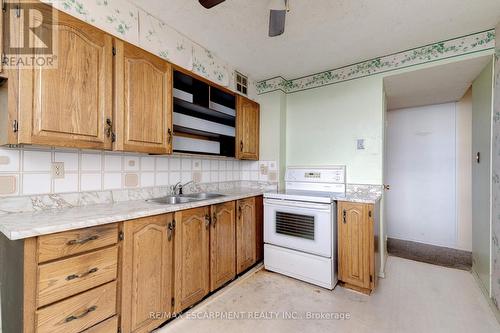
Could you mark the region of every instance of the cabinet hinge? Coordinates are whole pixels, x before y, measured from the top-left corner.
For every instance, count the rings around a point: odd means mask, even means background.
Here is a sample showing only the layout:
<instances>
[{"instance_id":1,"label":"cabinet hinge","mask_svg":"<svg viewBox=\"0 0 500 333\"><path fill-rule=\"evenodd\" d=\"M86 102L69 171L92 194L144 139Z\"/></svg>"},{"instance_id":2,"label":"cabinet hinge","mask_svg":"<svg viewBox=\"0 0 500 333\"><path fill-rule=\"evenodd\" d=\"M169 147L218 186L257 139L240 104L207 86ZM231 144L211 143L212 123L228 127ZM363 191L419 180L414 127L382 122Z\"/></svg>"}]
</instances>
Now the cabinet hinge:
<instances>
[{"instance_id":1,"label":"cabinet hinge","mask_svg":"<svg viewBox=\"0 0 500 333\"><path fill-rule=\"evenodd\" d=\"M19 130L19 124L17 120L14 120L13 123L12 128L14 133L17 133Z\"/></svg>"},{"instance_id":2,"label":"cabinet hinge","mask_svg":"<svg viewBox=\"0 0 500 333\"><path fill-rule=\"evenodd\" d=\"M125 232L121 231L120 230L119 235L118 237L120 241L124 240L124 233Z\"/></svg>"},{"instance_id":3,"label":"cabinet hinge","mask_svg":"<svg viewBox=\"0 0 500 333\"><path fill-rule=\"evenodd\" d=\"M112 49L112 53L114 57L116 54L116 49L113 45Z\"/></svg>"},{"instance_id":4,"label":"cabinet hinge","mask_svg":"<svg viewBox=\"0 0 500 333\"><path fill-rule=\"evenodd\" d=\"M171 306L174 306L175 302L175 300L172 296L171 301Z\"/></svg>"},{"instance_id":5,"label":"cabinet hinge","mask_svg":"<svg viewBox=\"0 0 500 333\"><path fill-rule=\"evenodd\" d=\"M120 333L121 333L121 328L118 328L117 332Z\"/></svg>"},{"instance_id":6,"label":"cabinet hinge","mask_svg":"<svg viewBox=\"0 0 500 333\"><path fill-rule=\"evenodd\" d=\"M372 211L370 209L369 214L370 219L372 216Z\"/></svg>"},{"instance_id":7,"label":"cabinet hinge","mask_svg":"<svg viewBox=\"0 0 500 333\"><path fill-rule=\"evenodd\" d=\"M6 1L3 1L2 6L2 12L4 12L4 14L7 10Z\"/></svg>"},{"instance_id":8,"label":"cabinet hinge","mask_svg":"<svg viewBox=\"0 0 500 333\"><path fill-rule=\"evenodd\" d=\"M19 4L18 3L15 7L16 11L16 17L19 18L21 17L21 8Z\"/></svg>"},{"instance_id":9,"label":"cabinet hinge","mask_svg":"<svg viewBox=\"0 0 500 333\"><path fill-rule=\"evenodd\" d=\"M374 282L373 281L373 277L374 276L370 275L370 283Z\"/></svg>"},{"instance_id":10,"label":"cabinet hinge","mask_svg":"<svg viewBox=\"0 0 500 333\"><path fill-rule=\"evenodd\" d=\"M172 221L172 230L175 230L176 224L176 222L174 218Z\"/></svg>"}]
</instances>

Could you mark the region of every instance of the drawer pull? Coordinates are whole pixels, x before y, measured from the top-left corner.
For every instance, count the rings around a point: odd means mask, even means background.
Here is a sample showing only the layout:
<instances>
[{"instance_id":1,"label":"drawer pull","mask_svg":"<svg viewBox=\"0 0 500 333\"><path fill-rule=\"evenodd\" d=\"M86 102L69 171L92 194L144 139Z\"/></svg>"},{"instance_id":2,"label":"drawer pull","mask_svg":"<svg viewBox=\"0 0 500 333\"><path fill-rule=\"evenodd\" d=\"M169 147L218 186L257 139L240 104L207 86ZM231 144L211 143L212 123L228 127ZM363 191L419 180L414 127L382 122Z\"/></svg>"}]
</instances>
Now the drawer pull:
<instances>
[{"instance_id":1,"label":"drawer pull","mask_svg":"<svg viewBox=\"0 0 500 333\"><path fill-rule=\"evenodd\" d=\"M91 241L97 240L100 237L97 235L95 235L84 239L78 240L71 240L67 242L67 245L79 245L87 243Z\"/></svg>"},{"instance_id":2,"label":"drawer pull","mask_svg":"<svg viewBox=\"0 0 500 333\"><path fill-rule=\"evenodd\" d=\"M96 273L98 270L98 268L93 268L87 272L80 275L75 274L71 275L70 275L65 279L69 281L72 280L79 278L82 278L94 273Z\"/></svg>"},{"instance_id":3,"label":"drawer pull","mask_svg":"<svg viewBox=\"0 0 500 333\"><path fill-rule=\"evenodd\" d=\"M97 306L92 306L86 310L81 314L77 316L71 316L66 318L65 321L67 323L68 323L75 320L80 319L86 316L90 313L95 311L97 308Z\"/></svg>"}]
</instances>

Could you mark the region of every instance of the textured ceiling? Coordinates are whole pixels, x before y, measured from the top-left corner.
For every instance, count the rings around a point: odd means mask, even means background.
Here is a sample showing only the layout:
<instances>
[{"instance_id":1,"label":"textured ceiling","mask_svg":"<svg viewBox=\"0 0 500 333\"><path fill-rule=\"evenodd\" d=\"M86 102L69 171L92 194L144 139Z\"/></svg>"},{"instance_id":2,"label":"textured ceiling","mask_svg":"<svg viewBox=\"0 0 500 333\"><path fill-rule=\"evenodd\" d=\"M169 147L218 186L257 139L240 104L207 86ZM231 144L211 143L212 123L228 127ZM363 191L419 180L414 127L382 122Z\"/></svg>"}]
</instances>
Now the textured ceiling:
<instances>
[{"instance_id":1,"label":"textured ceiling","mask_svg":"<svg viewBox=\"0 0 500 333\"><path fill-rule=\"evenodd\" d=\"M287 16L285 35L273 38L267 37L270 0L228 0L210 10L205 9L195 0L131 0L138 5L199 44L209 49L235 67L259 80L279 76L291 79L415 47L493 28L500 20L500 0L290 0L291 11Z\"/></svg>"}]
</instances>

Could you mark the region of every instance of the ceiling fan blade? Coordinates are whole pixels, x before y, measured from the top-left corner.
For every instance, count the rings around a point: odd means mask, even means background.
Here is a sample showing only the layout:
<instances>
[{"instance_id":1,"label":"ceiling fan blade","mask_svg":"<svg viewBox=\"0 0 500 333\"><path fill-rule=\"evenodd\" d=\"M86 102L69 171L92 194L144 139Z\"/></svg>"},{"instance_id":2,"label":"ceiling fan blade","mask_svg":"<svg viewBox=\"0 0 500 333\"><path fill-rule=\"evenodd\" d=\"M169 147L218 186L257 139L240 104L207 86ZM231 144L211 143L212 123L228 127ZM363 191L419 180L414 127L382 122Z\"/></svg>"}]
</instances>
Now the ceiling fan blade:
<instances>
[{"instance_id":1,"label":"ceiling fan blade","mask_svg":"<svg viewBox=\"0 0 500 333\"><path fill-rule=\"evenodd\" d=\"M226 0L199 0L199 3L204 7L208 9L209 9L225 1Z\"/></svg>"},{"instance_id":2,"label":"ceiling fan blade","mask_svg":"<svg viewBox=\"0 0 500 333\"><path fill-rule=\"evenodd\" d=\"M270 10L269 32L269 37L273 37L278 36L284 33L285 28L285 24L286 14L287 10Z\"/></svg>"}]
</instances>

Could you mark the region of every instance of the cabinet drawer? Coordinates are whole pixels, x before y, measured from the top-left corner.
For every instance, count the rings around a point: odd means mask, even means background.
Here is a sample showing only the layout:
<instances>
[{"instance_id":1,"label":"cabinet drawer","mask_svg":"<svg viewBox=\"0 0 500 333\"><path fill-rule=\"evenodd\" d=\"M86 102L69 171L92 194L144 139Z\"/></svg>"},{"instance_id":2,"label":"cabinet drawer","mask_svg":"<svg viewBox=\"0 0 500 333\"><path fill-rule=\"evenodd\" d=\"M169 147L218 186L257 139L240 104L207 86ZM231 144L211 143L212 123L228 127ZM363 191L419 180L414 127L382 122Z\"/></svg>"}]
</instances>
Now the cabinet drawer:
<instances>
[{"instance_id":1,"label":"cabinet drawer","mask_svg":"<svg viewBox=\"0 0 500 333\"><path fill-rule=\"evenodd\" d=\"M82 229L58 233L39 237L38 240L38 262L44 262L99 248L117 243L118 239L118 224L109 224L111 225L106 225Z\"/></svg>"},{"instance_id":2,"label":"cabinet drawer","mask_svg":"<svg viewBox=\"0 0 500 333\"><path fill-rule=\"evenodd\" d=\"M111 248L100 250L70 258L44 264L40 265L38 269L38 307L49 304L111 281L117 278L117 260L118 250L116 246Z\"/></svg>"},{"instance_id":3,"label":"cabinet drawer","mask_svg":"<svg viewBox=\"0 0 500 333\"><path fill-rule=\"evenodd\" d=\"M89 329L82 332L83 333L113 333L118 332L118 317L116 316L114 317L109 319Z\"/></svg>"},{"instance_id":4,"label":"cabinet drawer","mask_svg":"<svg viewBox=\"0 0 500 333\"><path fill-rule=\"evenodd\" d=\"M105 285L68 299L41 309L36 312L36 333L77 333L91 327L116 314L116 306L117 282L112 282Z\"/></svg>"}]
</instances>

